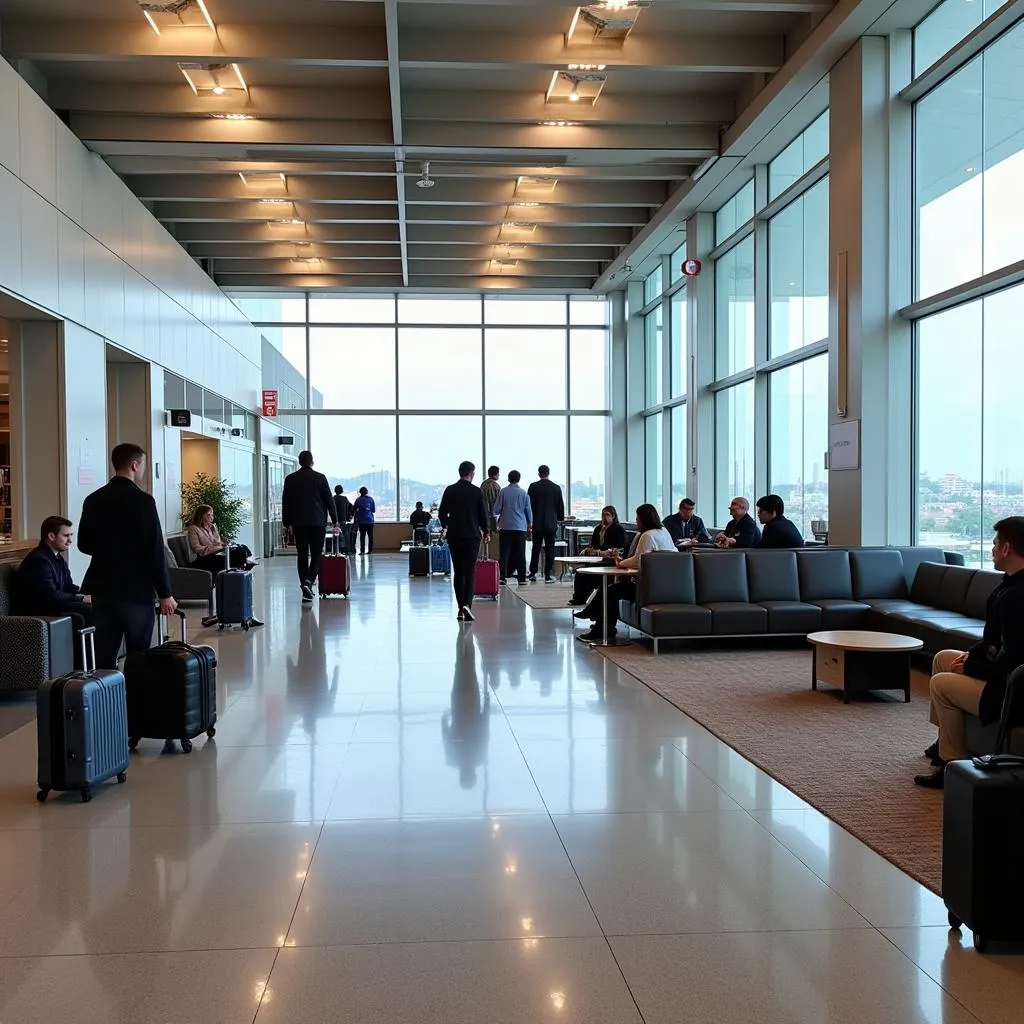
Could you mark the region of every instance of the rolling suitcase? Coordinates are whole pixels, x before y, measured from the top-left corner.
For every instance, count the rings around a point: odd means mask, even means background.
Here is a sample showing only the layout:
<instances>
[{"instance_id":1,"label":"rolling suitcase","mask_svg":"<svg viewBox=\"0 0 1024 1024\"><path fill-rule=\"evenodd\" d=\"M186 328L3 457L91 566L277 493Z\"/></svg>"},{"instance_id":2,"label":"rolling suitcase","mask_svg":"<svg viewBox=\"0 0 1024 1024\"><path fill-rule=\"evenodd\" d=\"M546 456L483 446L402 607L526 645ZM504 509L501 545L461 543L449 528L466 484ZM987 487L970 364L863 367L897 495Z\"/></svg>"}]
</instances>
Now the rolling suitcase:
<instances>
[{"instance_id":1,"label":"rolling suitcase","mask_svg":"<svg viewBox=\"0 0 1024 1024\"><path fill-rule=\"evenodd\" d=\"M474 595L480 597L489 597L497 601L499 590L499 563L495 560L477 560L475 571L475 578Z\"/></svg>"},{"instance_id":2,"label":"rolling suitcase","mask_svg":"<svg viewBox=\"0 0 1024 1024\"><path fill-rule=\"evenodd\" d=\"M339 553L339 535L333 534L333 550L325 552L320 562L319 575L319 594L321 598L338 595L348 598L350 590L350 575L349 562L345 555Z\"/></svg>"},{"instance_id":3,"label":"rolling suitcase","mask_svg":"<svg viewBox=\"0 0 1024 1024\"><path fill-rule=\"evenodd\" d=\"M129 759L125 682L125 676L118 670L96 670L95 665L94 627L88 627L80 633L85 668L43 683L37 691L38 787L37 798L41 804L52 790L79 790L83 803L92 800L92 786L116 776L119 783L125 782Z\"/></svg>"},{"instance_id":4,"label":"rolling suitcase","mask_svg":"<svg viewBox=\"0 0 1024 1024\"><path fill-rule=\"evenodd\" d=\"M975 948L983 954L989 941L1024 941L1024 882L1020 870L1020 852L1024 845L1024 758L1013 755L990 755L969 760L953 761L946 766L943 809L943 842L942 893L953 929L965 924L973 931Z\"/></svg>"},{"instance_id":5,"label":"rolling suitcase","mask_svg":"<svg viewBox=\"0 0 1024 1024\"><path fill-rule=\"evenodd\" d=\"M205 732L208 737L214 737L217 717L216 692L216 653L211 647L187 644L185 614L178 611L181 622L181 641L171 641L165 634L163 643L148 650L129 654L124 663L127 696L129 749L134 750L142 737L180 741L182 749L186 754L192 750L192 739ZM160 619L161 631L166 620Z\"/></svg>"},{"instance_id":6,"label":"rolling suitcase","mask_svg":"<svg viewBox=\"0 0 1024 1024\"><path fill-rule=\"evenodd\" d=\"M220 572L216 578L215 585L217 622L221 630L230 625L240 625L246 632L250 627L254 618L253 607L253 574L251 570L232 569Z\"/></svg>"},{"instance_id":7,"label":"rolling suitcase","mask_svg":"<svg viewBox=\"0 0 1024 1024\"><path fill-rule=\"evenodd\" d=\"M408 552L409 560L409 576L425 577L431 575L431 548L425 547L411 547Z\"/></svg>"},{"instance_id":8,"label":"rolling suitcase","mask_svg":"<svg viewBox=\"0 0 1024 1024\"><path fill-rule=\"evenodd\" d=\"M439 574L450 575L451 571L451 558L449 549L447 543L442 542L433 545L429 548L430 556L430 570L432 574Z\"/></svg>"},{"instance_id":9,"label":"rolling suitcase","mask_svg":"<svg viewBox=\"0 0 1024 1024\"><path fill-rule=\"evenodd\" d=\"M428 528L422 527L413 529L413 544L416 546L428 546L430 542L430 532Z\"/></svg>"}]
</instances>

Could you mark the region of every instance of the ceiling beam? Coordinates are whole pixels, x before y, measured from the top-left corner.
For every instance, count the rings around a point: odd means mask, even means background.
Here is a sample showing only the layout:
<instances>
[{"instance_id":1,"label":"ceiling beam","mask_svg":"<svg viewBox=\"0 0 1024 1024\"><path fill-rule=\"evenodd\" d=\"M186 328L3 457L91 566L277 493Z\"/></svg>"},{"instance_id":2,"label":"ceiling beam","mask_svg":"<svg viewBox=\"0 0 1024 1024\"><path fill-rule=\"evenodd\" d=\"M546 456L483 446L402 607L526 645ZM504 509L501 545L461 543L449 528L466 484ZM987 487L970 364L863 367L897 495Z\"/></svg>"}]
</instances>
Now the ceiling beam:
<instances>
[{"instance_id":1,"label":"ceiling beam","mask_svg":"<svg viewBox=\"0 0 1024 1024\"><path fill-rule=\"evenodd\" d=\"M456 246L478 244L495 244L501 241L522 242L531 246L547 245L566 246L612 245L618 248L629 244L634 235L634 227L597 227L560 224L540 225L527 237L501 239L500 234L500 225L453 225L424 223L409 224L409 244L421 243L435 245Z\"/></svg>"},{"instance_id":2,"label":"ceiling beam","mask_svg":"<svg viewBox=\"0 0 1024 1024\"><path fill-rule=\"evenodd\" d=\"M228 274L214 272L213 279L222 289L229 290L239 288L257 288L262 291L272 288L303 289L341 289L357 287L361 290L379 289L384 290L392 290L403 287L403 277L399 274L390 275L342 276L333 276L307 273L283 273L277 276L244 273Z\"/></svg>"},{"instance_id":3,"label":"ceiling beam","mask_svg":"<svg viewBox=\"0 0 1024 1024\"><path fill-rule=\"evenodd\" d=\"M399 260L401 251L398 244L348 244L324 242L312 242L303 238L304 245L298 245L296 241L235 242L191 243L187 245L188 252L196 259L232 259L236 260L253 259L288 259L303 255L323 256L333 259L366 260L370 262L384 260Z\"/></svg>"},{"instance_id":4,"label":"ceiling beam","mask_svg":"<svg viewBox=\"0 0 1024 1024\"><path fill-rule=\"evenodd\" d=\"M50 62L98 61L153 62L193 61L239 63L272 61L296 65L387 68L386 34L380 28L360 28L330 24L289 24L285 16L278 23L225 24L218 22L216 35L204 30L180 30L156 35L141 16L122 21L67 18L37 19L4 19L3 50L6 56Z\"/></svg>"},{"instance_id":5,"label":"ceiling beam","mask_svg":"<svg viewBox=\"0 0 1024 1024\"><path fill-rule=\"evenodd\" d=\"M297 217L307 222L311 220L334 224L375 223L397 223L397 206L384 204L361 206L339 204L310 207L300 205L279 207L270 206L270 214L266 204L255 202L217 202L173 201L152 203L152 213L159 221L189 221L204 222L227 221L252 222L265 224L284 218Z\"/></svg>"},{"instance_id":6,"label":"ceiling beam","mask_svg":"<svg viewBox=\"0 0 1024 1024\"><path fill-rule=\"evenodd\" d=\"M263 274L305 274L326 272L334 274L357 277L393 274L400 277L403 268L397 252L392 260L338 260L322 258L318 264L305 264L292 258L278 259L216 259L212 267L214 274L222 273L226 274L239 273L256 275Z\"/></svg>"},{"instance_id":7,"label":"ceiling beam","mask_svg":"<svg viewBox=\"0 0 1024 1024\"><path fill-rule=\"evenodd\" d=\"M363 261L322 258L315 264L299 262L292 258L278 259L217 259L212 263L213 274L282 275L320 273L361 278L384 274L400 274L401 263L397 256L391 260ZM516 266L501 266L488 257L478 261L410 260L410 275L476 276L488 274L540 278L554 275L595 280L602 268L602 263L581 261L553 264L545 263L517 262Z\"/></svg>"},{"instance_id":8,"label":"ceiling beam","mask_svg":"<svg viewBox=\"0 0 1024 1024\"><path fill-rule=\"evenodd\" d=\"M439 206L411 204L407 212L410 229L415 224L491 224L500 225L508 221L519 221L534 224L607 226L611 227L632 226L640 227L648 222L648 211L644 208L577 207L533 208L511 216L507 205L491 206ZM530 237L518 237L511 240L528 242Z\"/></svg>"},{"instance_id":9,"label":"ceiling beam","mask_svg":"<svg viewBox=\"0 0 1024 1024\"><path fill-rule=\"evenodd\" d=\"M658 9L677 11L697 11L751 13L782 13L791 14L828 12L832 5L828 0L658 0ZM404 6L411 7L420 6L427 7L443 4L447 6L509 6L510 0L402 0ZM522 8L541 8L549 11L553 0L515 0L515 6ZM380 0L340 0L341 2L376 3ZM324 0L324 2L339 2L338 0Z\"/></svg>"},{"instance_id":10,"label":"ceiling beam","mask_svg":"<svg viewBox=\"0 0 1024 1024\"><path fill-rule=\"evenodd\" d=\"M617 247L592 245L588 246L521 245L514 244L511 249L507 244L498 242L482 245L442 244L432 242L428 243L411 243L410 248L410 257L417 260L473 260L490 259L496 256L524 261L555 263L585 261L602 263L611 261L617 253Z\"/></svg>"},{"instance_id":11,"label":"ceiling beam","mask_svg":"<svg viewBox=\"0 0 1024 1024\"><path fill-rule=\"evenodd\" d=\"M390 291L402 286L402 276L354 277L303 274L275 276L271 275L215 274L214 281L225 290L250 290L265 291L269 289L340 290L351 288L361 291ZM410 278L410 286L420 292L491 291L528 289L532 292L568 293L587 294L591 293L592 281L588 278L553 277L541 280L496 275L492 277L422 276Z\"/></svg>"},{"instance_id":12,"label":"ceiling beam","mask_svg":"<svg viewBox=\"0 0 1024 1024\"><path fill-rule=\"evenodd\" d=\"M130 190L143 201L172 201L179 200L260 202L264 195L258 186L246 186L239 174L214 176L186 175L176 176L164 175L127 176L124 180ZM330 178L286 177L286 192L271 192L266 198L302 203L385 203L394 205L396 201L396 181L394 177L347 177ZM290 215L275 212L274 207L286 204L262 202L261 206L268 218Z\"/></svg>"},{"instance_id":13,"label":"ceiling beam","mask_svg":"<svg viewBox=\"0 0 1024 1024\"><path fill-rule=\"evenodd\" d=\"M474 261L421 260L414 257L410 262L410 272L411 276L428 275L442 275L446 276L467 275L475 276L493 274L505 276L540 278L554 275L596 279L603 268L602 263L580 261L555 264L526 261L517 261L515 266L501 266L490 258Z\"/></svg>"},{"instance_id":14,"label":"ceiling beam","mask_svg":"<svg viewBox=\"0 0 1024 1024\"><path fill-rule=\"evenodd\" d=\"M399 233L401 245L401 262L403 283L408 286L409 276L407 233L406 184L403 173L405 169L404 128L399 60L398 14L397 0L384 0L385 29L393 141L395 146L395 159Z\"/></svg>"},{"instance_id":15,"label":"ceiling beam","mask_svg":"<svg viewBox=\"0 0 1024 1024\"><path fill-rule=\"evenodd\" d=\"M385 224L370 223L342 224L309 223L296 226L272 226L266 222L212 222L179 221L168 223L172 233L181 244L233 243L276 244L285 242L306 241L339 244L362 244L371 245L385 243L397 245L399 241L397 222Z\"/></svg>"}]
</instances>

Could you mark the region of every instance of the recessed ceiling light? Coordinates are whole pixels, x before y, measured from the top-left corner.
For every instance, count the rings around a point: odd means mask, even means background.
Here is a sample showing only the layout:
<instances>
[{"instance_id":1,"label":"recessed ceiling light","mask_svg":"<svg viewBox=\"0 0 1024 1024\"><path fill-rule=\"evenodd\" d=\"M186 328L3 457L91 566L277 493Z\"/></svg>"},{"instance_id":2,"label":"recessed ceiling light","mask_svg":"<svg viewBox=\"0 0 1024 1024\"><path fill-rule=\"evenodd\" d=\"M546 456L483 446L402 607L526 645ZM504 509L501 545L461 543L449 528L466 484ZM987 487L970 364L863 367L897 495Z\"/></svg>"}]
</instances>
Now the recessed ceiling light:
<instances>
[{"instance_id":1,"label":"recessed ceiling light","mask_svg":"<svg viewBox=\"0 0 1024 1024\"><path fill-rule=\"evenodd\" d=\"M517 201L510 205L518 207L530 208L534 208L542 206L542 204L537 202L527 202Z\"/></svg>"},{"instance_id":2,"label":"recessed ceiling light","mask_svg":"<svg viewBox=\"0 0 1024 1024\"><path fill-rule=\"evenodd\" d=\"M302 265L317 265L322 262L320 258L315 256L296 256L292 258L292 262Z\"/></svg>"},{"instance_id":3,"label":"recessed ceiling light","mask_svg":"<svg viewBox=\"0 0 1024 1024\"><path fill-rule=\"evenodd\" d=\"M272 225L303 225L305 222L300 218L281 218L268 222Z\"/></svg>"},{"instance_id":4,"label":"recessed ceiling light","mask_svg":"<svg viewBox=\"0 0 1024 1024\"><path fill-rule=\"evenodd\" d=\"M602 72L606 70L607 65L603 64L569 64L566 70L573 71L597 71Z\"/></svg>"},{"instance_id":5,"label":"recessed ceiling light","mask_svg":"<svg viewBox=\"0 0 1024 1024\"><path fill-rule=\"evenodd\" d=\"M257 119L257 115L241 113L210 113L209 116L214 119L234 121L248 121Z\"/></svg>"},{"instance_id":6,"label":"recessed ceiling light","mask_svg":"<svg viewBox=\"0 0 1024 1024\"><path fill-rule=\"evenodd\" d=\"M161 28L188 28L205 27L216 33L216 28L203 0L136 0L148 23L157 35L161 35Z\"/></svg>"},{"instance_id":7,"label":"recessed ceiling light","mask_svg":"<svg viewBox=\"0 0 1024 1024\"><path fill-rule=\"evenodd\" d=\"M571 127L580 126L579 122L564 120L546 120L538 122L538 126L565 127Z\"/></svg>"}]
</instances>

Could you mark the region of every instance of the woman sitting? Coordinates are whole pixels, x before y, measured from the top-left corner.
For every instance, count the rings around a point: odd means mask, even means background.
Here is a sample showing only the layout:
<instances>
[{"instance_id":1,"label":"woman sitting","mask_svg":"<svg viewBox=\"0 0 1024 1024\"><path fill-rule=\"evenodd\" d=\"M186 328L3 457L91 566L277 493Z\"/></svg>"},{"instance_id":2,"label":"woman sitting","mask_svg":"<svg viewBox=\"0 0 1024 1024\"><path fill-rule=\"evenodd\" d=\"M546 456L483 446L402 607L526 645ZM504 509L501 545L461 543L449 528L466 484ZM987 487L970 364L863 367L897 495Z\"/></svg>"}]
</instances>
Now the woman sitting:
<instances>
[{"instance_id":1,"label":"woman sitting","mask_svg":"<svg viewBox=\"0 0 1024 1024\"><path fill-rule=\"evenodd\" d=\"M190 567L204 569L214 574L226 569L225 549L230 549L230 568L252 568L255 563L251 561L251 551L244 545L230 545L228 541L221 539L215 525L213 509L208 505L199 505L194 512L188 532Z\"/></svg>"},{"instance_id":2,"label":"woman sitting","mask_svg":"<svg viewBox=\"0 0 1024 1024\"><path fill-rule=\"evenodd\" d=\"M643 504L636 509L636 519L639 535L632 554L627 558L616 557L614 563L618 568L639 571L641 555L655 551L677 551L670 532L662 526L660 515L653 505ZM632 577L623 577L617 582L607 587L607 637L615 637L618 618L618 607L621 600L633 600L636 595L636 583ZM603 638L603 601L595 599L582 613L576 613L577 617L586 617L592 619L594 624L587 633L579 634L576 639L589 642L601 642Z\"/></svg>"},{"instance_id":3,"label":"woman sitting","mask_svg":"<svg viewBox=\"0 0 1024 1024\"><path fill-rule=\"evenodd\" d=\"M626 542L625 532L619 521L616 509L612 506L605 506L601 513L601 523L594 529L591 544L582 551L583 556L597 556L603 559L602 565L613 565L615 556L623 554ZM600 588L600 578L592 574L576 572L573 582L573 594L569 603L573 605L584 604L590 596Z\"/></svg>"}]
</instances>

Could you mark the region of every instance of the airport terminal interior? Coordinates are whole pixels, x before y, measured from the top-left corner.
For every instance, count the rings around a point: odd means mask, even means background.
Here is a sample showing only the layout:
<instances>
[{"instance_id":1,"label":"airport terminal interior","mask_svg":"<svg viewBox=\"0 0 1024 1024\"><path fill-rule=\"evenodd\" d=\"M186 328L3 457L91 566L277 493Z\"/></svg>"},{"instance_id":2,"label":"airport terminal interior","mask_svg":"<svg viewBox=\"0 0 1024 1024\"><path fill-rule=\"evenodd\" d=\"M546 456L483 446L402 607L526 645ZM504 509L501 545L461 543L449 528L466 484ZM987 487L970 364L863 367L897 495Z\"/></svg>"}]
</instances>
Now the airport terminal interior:
<instances>
[{"instance_id":1,"label":"airport terminal interior","mask_svg":"<svg viewBox=\"0 0 1024 1024\"><path fill-rule=\"evenodd\" d=\"M1024 0L387 0L0 0L0 1023L281 1024L1015 1024L1024 1018L1023 948L951 924L943 890L943 793L913 785L936 731L928 722L929 654L977 641L994 583L993 524L1024 513L1024 415L1015 383L1024 367ZM256 628L217 628L213 579L180 559L170 571L190 641L216 651L216 732L186 752L143 737L125 779L37 801L37 689L71 655L72 633L33 645L11 600L14 573L52 514L78 524L86 497L109 481L111 449L136 443L173 562L197 503L213 505L229 540L251 549ZM433 514L464 460L533 482L543 464L565 500L553 563L478 597L463 618L443 563L413 575L415 505ZM642 504L668 516L688 497L713 536L730 524L733 499L779 495L805 549L668 553L620 606L611 642L580 642L573 588L595 567L578 561L607 505L633 530ZM349 548L350 592L303 599L282 490L307 449L332 490L376 503L372 554ZM882 620L894 599L927 614L884 629L899 652L846 647L846 678L808 634ZM80 583L90 559L72 544L66 561Z\"/></svg>"}]
</instances>

